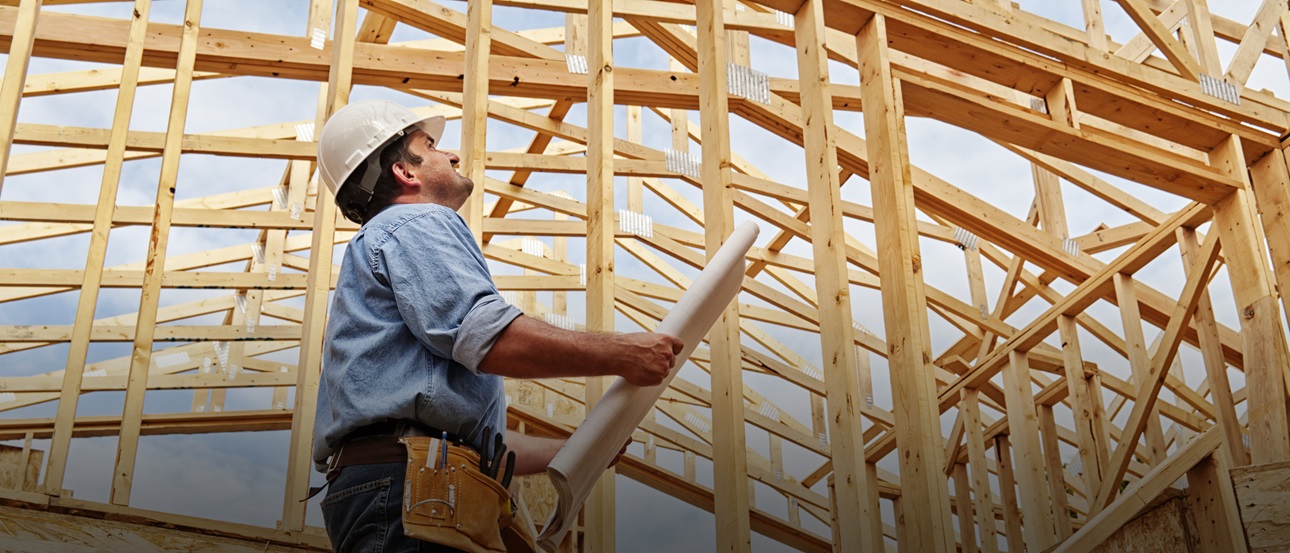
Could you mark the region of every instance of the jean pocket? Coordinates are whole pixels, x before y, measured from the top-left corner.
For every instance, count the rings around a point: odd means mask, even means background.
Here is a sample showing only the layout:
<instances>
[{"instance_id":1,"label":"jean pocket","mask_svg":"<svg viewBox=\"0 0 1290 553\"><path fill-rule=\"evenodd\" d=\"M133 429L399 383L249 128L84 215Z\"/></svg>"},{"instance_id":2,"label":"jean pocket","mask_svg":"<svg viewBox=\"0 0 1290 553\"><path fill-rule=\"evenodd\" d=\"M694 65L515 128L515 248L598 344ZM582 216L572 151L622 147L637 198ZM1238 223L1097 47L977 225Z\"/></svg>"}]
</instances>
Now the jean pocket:
<instances>
[{"instance_id":1,"label":"jean pocket","mask_svg":"<svg viewBox=\"0 0 1290 553\"><path fill-rule=\"evenodd\" d=\"M325 509L337 502L364 492L381 489L388 489L391 484L391 478L386 478L367 482L329 494L321 501L320 507Z\"/></svg>"},{"instance_id":2,"label":"jean pocket","mask_svg":"<svg viewBox=\"0 0 1290 553\"><path fill-rule=\"evenodd\" d=\"M331 494L320 503L326 529L334 551L338 553L361 552L379 552L385 547L391 524L387 504L390 493L392 479L387 477L362 483Z\"/></svg>"}]
</instances>

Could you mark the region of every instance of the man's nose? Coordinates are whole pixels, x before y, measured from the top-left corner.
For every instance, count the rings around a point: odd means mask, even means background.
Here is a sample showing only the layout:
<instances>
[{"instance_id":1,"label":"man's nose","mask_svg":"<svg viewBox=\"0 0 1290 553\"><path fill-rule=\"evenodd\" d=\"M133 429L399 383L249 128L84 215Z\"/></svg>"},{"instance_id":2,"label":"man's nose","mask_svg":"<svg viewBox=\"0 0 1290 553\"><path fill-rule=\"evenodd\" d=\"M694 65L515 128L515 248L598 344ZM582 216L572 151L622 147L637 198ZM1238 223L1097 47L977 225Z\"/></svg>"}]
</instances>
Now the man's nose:
<instances>
[{"instance_id":1,"label":"man's nose","mask_svg":"<svg viewBox=\"0 0 1290 553\"><path fill-rule=\"evenodd\" d=\"M460 157L456 154L451 152L446 152L446 155L450 162L453 166L457 165L460 161Z\"/></svg>"}]
</instances>

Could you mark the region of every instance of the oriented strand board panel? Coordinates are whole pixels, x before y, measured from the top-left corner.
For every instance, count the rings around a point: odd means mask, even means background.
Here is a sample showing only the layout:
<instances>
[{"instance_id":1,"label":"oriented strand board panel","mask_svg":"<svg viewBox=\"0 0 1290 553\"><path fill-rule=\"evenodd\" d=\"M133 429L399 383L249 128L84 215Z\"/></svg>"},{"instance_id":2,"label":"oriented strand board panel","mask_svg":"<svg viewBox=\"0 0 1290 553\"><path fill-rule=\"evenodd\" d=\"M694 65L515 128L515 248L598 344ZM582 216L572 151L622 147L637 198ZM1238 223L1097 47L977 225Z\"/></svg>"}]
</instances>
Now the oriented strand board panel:
<instances>
[{"instance_id":1,"label":"oriented strand board panel","mask_svg":"<svg viewBox=\"0 0 1290 553\"><path fill-rule=\"evenodd\" d=\"M1243 524L1250 549L1254 553L1290 551L1290 462L1277 463L1242 467L1231 470Z\"/></svg>"},{"instance_id":2,"label":"oriented strand board panel","mask_svg":"<svg viewBox=\"0 0 1290 553\"><path fill-rule=\"evenodd\" d=\"M28 486L32 485L38 481L40 470L44 457L44 452L32 449L24 467L22 461L23 448L0 444L0 488L19 490L24 489L24 483Z\"/></svg>"},{"instance_id":3,"label":"oriented strand board panel","mask_svg":"<svg viewBox=\"0 0 1290 553\"><path fill-rule=\"evenodd\" d=\"M148 525L6 506L0 506L0 551L23 551L84 553L153 553L174 552L197 553L295 553L327 550L301 547L285 547L262 542L234 539Z\"/></svg>"},{"instance_id":4,"label":"oriented strand board panel","mask_svg":"<svg viewBox=\"0 0 1290 553\"><path fill-rule=\"evenodd\" d=\"M1198 542L1194 523L1184 497L1176 496L1167 500L1128 523L1095 549L1098 553L1172 553L1196 552Z\"/></svg>"}]
</instances>

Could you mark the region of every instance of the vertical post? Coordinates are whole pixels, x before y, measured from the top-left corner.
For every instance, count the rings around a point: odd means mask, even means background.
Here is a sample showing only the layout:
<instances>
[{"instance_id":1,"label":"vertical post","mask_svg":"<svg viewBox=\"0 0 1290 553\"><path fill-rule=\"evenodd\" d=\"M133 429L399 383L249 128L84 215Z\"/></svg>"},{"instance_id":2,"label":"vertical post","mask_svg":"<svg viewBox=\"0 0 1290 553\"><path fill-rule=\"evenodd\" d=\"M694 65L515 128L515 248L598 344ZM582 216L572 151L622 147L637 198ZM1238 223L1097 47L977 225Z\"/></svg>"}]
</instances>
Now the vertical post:
<instances>
[{"instance_id":1,"label":"vertical post","mask_svg":"<svg viewBox=\"0 0 1290 553\"><path fill-rule=\"evenodd\" d=\"M136 0L134 7L115 109L101 181L100 189L71 338L45 474L44 486L47 493L60 495L65 472L77 407L104 267L107 247L124 158L126 140L136 91L151 0ZM0 167L0 179L4 173ZM10 63L15 63L11 54Z\"/></svg>"},{"instance_id":2,"label":"vertical post","mask_svg":"<svg viewBox=\"0 0 1290 553\"><path fill-rule=\"evenodd\" d=\"M179 167L183 134L189 101L202 5L202 0L188 0L186 7L162 157L162 162L151 226L152 230L148 249L134 339L110 497L110 503L128 506L136 460L144 400L150 368L155 328Z\"/></svg>"},{"instance_id":3,"label":"vertical post","mask_svg":"<svg viewBox=\"0 0 1290 553\"><path fill-rule=\"evenodd\" d=\"M1228 462L1223 455L1212 455L1198 463L1187 472L1188 498L1197 528L1201 551L1217 553L1243 553L1249 550L1246 543L1245 532L1241 522Z\"/></svg>"},{"instance_id":4,"label":"vertical post","mask_svg":"<svg viewBox=\"0 0 1290 553\"><path fill-rule=\"evenodd\" d=\"M888 339L895 426L901 466L903 504L912 551L954 551L955 542L949 518L950 513L947 483L941 475L944 465L934 372L928 362L931 356L921 264L900 88L891 73L885 17L876 14L857 34L861 88L874 208L884 316ZM813 235L817 261L829 250L840 249L841 226L836 236ZM850 296L834 296L820 288L821 313L827 305ZM825 211L812 204L812 229L817 228ZM815 75L803 74L800 79L804 86L817 80ZM807 125L811 128L828 128L827 124ZM807 113L806 121L820 121ZM839 200L832 208L835 212L841 209ZM821 327L834 324L821 319ZM799 13L798 32L803 24ZM818 156L808 145L808 153ZM827 169L833 174L835 163Z\"/></svg>"},{"instance_id":5,"label":"vertical post","mask_svg":"<svg viewBox=\"0 0 1290 553\"><path fill-rule=\"evenodd\" d=\"M1068 227L1059 180L1055 174L1032 162L1031 167L1036 194L1036 200L1040 213L1040 220L1044 231L1060 240L1068 237ZM1062 106L1057 110L1050 107L1050 111L1065 111L1065 104L1058 102L1049 102L1055 107ZM1055 121L1059 114L1053 113ZM1060 83L1058 87L1064 86Z\"/></svg>"},{"instance_id":6,"label":"vertical post","mask_svg":"<svg viewBox=\"0 0 1290 553\"><path fill-rule=\"evenodd\" d=\"M1004 389L1010 434L1015 450L1016 461L1015 470L1020 493L1024 525L1025 544L1038 552L1058 543L1054 529L1051 497L1044 475L1045 471L1034 402L1027 353L1016 350L1009 352L1009 362L1003 369Z\"/></svg>"},{"instance_id":7,"label":"vertical post","mask_svg":"<svg viewBox=\"0 0 1290 553\"><path fill-rule=\"evenodd\" d=\"M825 45L825 26L822 0L806 0L795 15L795 27L803 120L815 122L803 129L809 205L812 214L811 235L816 271L816 282L825 376L831 452L835 478L837 510L833 517L840 522L838 545L842 551L862 551L868 535L882 532L881 521L865 514L861 503L867 495L864 468L864 441L861 424L862 398L857 397L859 388L854 369L854 343L847 264L842 247L844 235L836 145L833 136L832 102ZM948 500L946 496L944 516L948 517Z\"/></svg>"},{"instance_id":8,"label":"vertical post","mask_svg":"<svg viewBox=\"0 0 1290 553\"><path fill-rule=\"evenodd\" d=\"M1075 318L1063 314L1058 319L1058 326L1061 339L1069 399L1071 405L1086 489L1095 491L1099 489L1109 458L1108 445L1105 424L1099 415L1102 400L1100 387L1091 386L1085 371ZM1090 517L1101 509L1089 501Z\"/></svg>"},{"instance_id":9,"label":"vertical post","mask_svg":"<svg viewBox=\"0 0 1290 553\"><path fill-rule=\"evenodd\" d=\"M955 494L955 504L959 522L961 547L962 553L976 553L980 551L977 545L976 536L976 529L973 504L971 500L972 488L968 481L968 471L966 465L962 463L955 463L953 470ZM988 529L982 528L983 533Z\"/></svg>"},{"instance_id":10,"label":"vertical post","mask_svg":"<svg viewBox=\"0 0 1290 553\"><path fill-rule=\"evenodd\" d=\"M321 377L323 341L331 279L337 210L333 199L325 186L318 186L314 215L309 274L306 293L297 374L297 379L288 457L288 465L282 524L283 528L290 531L303 531L305 524L305 503L300 501L307 495L313 463L311 451L319 382ZM353 50L356 39L358 1L342 0L336 4L334 37L331 44L332 56L328 83L320 88L319 104L314 128L320 130L329 116L348 102L352 82ZM327 8L332 4L324 0L312 0L310 7L310 28L328 29L330 25Z\"/></svg>"},{"instance_id":11,"label":"vertical post","mask_svg":"<svg viewBox=\"0 0 1290 553\"><path fill-rule=\"evenodd\" d=\"M462 209L462 214L471 229L477 243L482 245L483 201L485 182L486 133L488 116L489 64L491 41L491 26L492 0L470 0L467 5L466 66L463 88L461 161L465 175L475 183L474 189Z\"/></svg>"},{"instance_id":12,"label":"vertical post","mask_svg":"<svg viewBox=\"0 0 1290 553\"><path fill-rule=\"evenodd\" d=\"M1108 41L1106 35L1105 26L1101 10L1101 4L1100 0L1082 0L1082 4L1086 26L1087 38L1089 46L1099 51L1104 52L1108 50Z\"/></svg>"},{"instance_id":13,"label":"vertical post","mask_svg":"<svg viewBox=\"0 0 1290 553\"><path fill-rule=\"evenodd\" d=\"M1197 61L1203 73L1216 77L1222 75L1221 64L1218 54L1211 17L1207 0L1185 0L1187 7L1187 24L1190 28L1194 39Z\"/></svg>"},{"instance_id":14,"label":"vertical post","mask_svg":"<svg viewBox=\"0 0 1290 553\"><path fill-rule=\"evenodd\" d=\"M16 126L17 116L25 85L38 17L41 9L42 0L21 0L18 5L18 11L6 63L3 83L0 83L0 191L2 191L4 177L6 173Z\"/></svg>"},{"instance_id":15,"label":"vertical post","mask_svg":"<svg viewBox=\"0 0 1290 553\"><path fill-rule=\"evenodd\" d=\"M1009 551L1021 551L1025 550L1025 545L1016 493L1017 489L1010 449L1010 439L1006 436L1000 436L995 438L995 448L1004 515L1006 538Z\"/></svg>"},{"instance_id":16,"label":"vertical post","mask_svg":"<svg viewBox=\"0 0 1290 553\"><path fill-rule=\"evenodd\" d=\"M1056 423L1052 406L1046 405L1039 405L1040 433L1049 488L1051 494L1053 515L1059 539L1063 540L1072 534L1072 526L1070 520L1064 473L1059 447L1058 427Z\"/></svg>"},{"instance_id":17,"label":"vertical post","mask_svg":"<svg viewBox=\"0 0 1290 553\"><path fill-rule=\"evenodd\" d=\"M1287 420L1287 398L1286 379L1287 359L1285 338L1270 269L1267 265L1265 247L1257 231L1248 190L1240 189L1214 204L1214 225L1220 234L1234 296L1240 317L1248 396L1248 415L1251 444L1251 461L1256 464L1290 461L1290 424ZM1211 152L1211 164L1230 176L1246 182L1247 174L1239 137L1232 135Z\"/></svg>"},{"instance_id":18,"label":"vertical post","mask_svg":"<svg viewBox=\"0 0 1290 553\"><path fill-rule=\"evenodd\" d=\"M1256 201L1271 257L1275 280L1278 283L1286 320L1290 323L1290 163L1287 159L1285 150L1277 148L1252 165L1250 173ZM1290 59L1290 53L1286 57Z\"/></svg>"},{"instance_id":19,"label":"vertical post","mask_svg":"<svg viewBox=\"0 0 1290 553\"><path fill-rule=\"evenodd\" d=\"M612 44L612 0L588 0L588 53L587 117L588 122L587 167L586 309L588 330L595 332L612 332L614 328L614 234L615 230L614 209L614 90ZM592 553L612 553L615 549L615 471L611 468L599 479L583 508L586 538L586 550ZM586 384L585 402L588 413L604 392L606 377L589 377Z\"/></svg>"},{"instance_id":20,"label":"vertical post","mask_svg":"<svg viewBox=\"0 0 1290 553\"><path fill-rule=\"evenodd\" d=\"M976 522L980 529L982 550L988 553L999 553L994 512L994 504L991 492L979 403L979 391L974 388L965 388L961 393L960 409L962 409L971 478L971 486L974 496L974 510Z\"/></svg>"},{"instance_id":21,"label":"vertical post","mask_svg":"<svg viewBox=\"0 0 1290 553\"><path fill-rule=\"evenodd\" d=\"M714 481L716 530L716 551L723 553L749 551L751 536L749 510L751 495L747 469L742 370L738 302L733 300L725 309L719 321L709 332L711 360L711 398L713 422L714 458L722 460L722 466L714 468ZM712 259L733 228L733 205L727 86L727 49L723 7L719 0L697 0L696 5L697 20L702 162L705 244L707 258Z\"/></svg>"}]
</instances>

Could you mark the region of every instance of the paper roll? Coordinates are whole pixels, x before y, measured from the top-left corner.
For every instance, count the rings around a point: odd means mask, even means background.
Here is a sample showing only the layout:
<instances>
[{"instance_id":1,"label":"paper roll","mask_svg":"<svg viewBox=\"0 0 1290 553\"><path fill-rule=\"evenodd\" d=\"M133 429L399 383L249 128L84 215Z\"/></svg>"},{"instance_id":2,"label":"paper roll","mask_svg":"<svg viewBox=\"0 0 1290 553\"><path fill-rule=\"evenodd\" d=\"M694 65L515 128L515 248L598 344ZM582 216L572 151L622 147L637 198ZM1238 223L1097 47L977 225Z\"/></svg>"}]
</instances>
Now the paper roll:
<instances>
[{"instance_id":1,"label":"paper roll","mask_svg":"<svg viewBox=\"0 0 1290 553\"><path fill-rule=\"evenodd\" d=\"M678 371L741 288L745 270L745 257L760 230L754 223L739 225L654 331L679 337L686 344L663 383L648 387L633 386L620 377L615 381L548 466L548 474L557 492L558 502L538 540L541 547L548 552L554 551L563 540L596 481L665 391Z\"/></svg>"}]
</instances>

